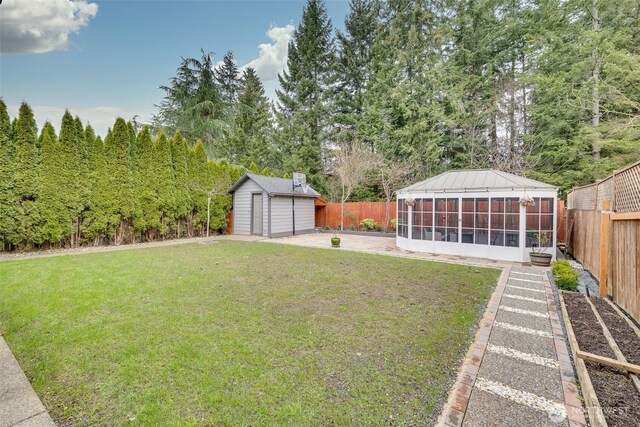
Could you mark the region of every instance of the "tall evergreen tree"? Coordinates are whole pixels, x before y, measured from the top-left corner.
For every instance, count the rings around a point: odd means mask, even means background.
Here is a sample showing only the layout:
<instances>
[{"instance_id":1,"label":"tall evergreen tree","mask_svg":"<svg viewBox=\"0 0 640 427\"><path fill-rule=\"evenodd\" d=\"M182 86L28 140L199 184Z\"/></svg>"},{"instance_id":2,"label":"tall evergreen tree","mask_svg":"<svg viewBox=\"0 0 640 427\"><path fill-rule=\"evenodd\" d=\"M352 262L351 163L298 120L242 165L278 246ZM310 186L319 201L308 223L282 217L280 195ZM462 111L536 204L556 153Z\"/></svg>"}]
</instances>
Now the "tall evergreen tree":
<instances>
[{"instance_id":1,"label":"tall evergreen tree","mask_svg":"<svg viewBox=\"0 0 640 427\"><path fill-rule=\"evenodd\" d=\"M214 73L215 80L219 89L221 99L225 103L228 108L233 106L237 101L238 95L240 88L240 73L233 56L233 52L229 51L224 55L222 64L215 68Z\"/></svg>"},{"instance_id":2,"label":"tall evergreen tree","mask_svg":"<svg viewBox=\"0 0 640 427\"><path fill-rule=\"evenodd\" d=\"M276 92L279 102L279 127L282 133L279 137L279 141L285 154L284 168L306 173L310 182L322 187L324 167L323 151L328 130L330 112L326 107L328 88L332 81L332 71L334 67L334 43L332 35L332 24L322 0L308 0L303 12L301 22L295 31L288 50L287 69L278 77L282 88Z\"/></svg>"},{"instance_id":3,"label":"tall evergreen tree","mask_svg":"<svg viewBox=\"0 0 640 427\"><path fill-rule=\"evenodd\" d=\"M57 137L55 129L53 125L48 121L47 120L43 126L41 133L39 137L39 142L38 146L42 148L42 142L45 135L49 135L48 136L52 142L56 142L57 141Z\"/></svg>"},{"instance_id":4,"label":"tall evergreen tree","mask_svg":"<svg viewBox=\"0 0 640 427\"><path fill-rule=\"evenodd\" d=\"M178 131L170 140L171 149L173 170L175 190L174 195L175 207L174 211L177 219L176 229L177 237L182 237L185 226L184 221L188 216L192 209L189 188L188 159L188 145L186 141Z\"/></svg>"},{"instance_id":5,"label":"tall evergreen tree","mask_svg":"<svg viewBox=\"0 0 640 427\"><path fill-rule=\"evenodd\" d=\"M198 228L202 229L203 225L207 223L207 195L201 189L207 188L210 180L209 175L207 156L202 141L198 140L194 146L189 152L189 166L190 196L193 204L192 223L192 233Z\"/></svg>"},{"instance_id":6,"label":"tall evergreen tree","mask_svg":"<svg viewBox=\"0 0 640 427\"><path fill-rule=\"evenodd\" d=\"M134 211L135 203L133 195L133 183L131 170L130 149L130 137L128 125L122 118L117 118L112 131L106 139L104 148L106 169L109 185L110 198L107 212L110 237L113 236L116 244L122 242L126 232L126 221L131 219Z\"/></svg>"},{"instance_id":7,"label":"tall evergreen tree","mask_svg":"<svg viewBox=\"0 0 640 427\"><path fill-rule=\"evenodd\" d=\"M276 163L271 145L271 135L272 119L269 101L265 94L264 88L254 69L249 67L243 71L242 85L238 98L237 113L229 146L229 151L226 157L238 164L247 164L254 160L260 160L272 167Z\"/></svg>"},{"instance_id":8,"label":"tall evergreen tree","mask_svg":"<svg viewBox=\"0 0 640 427\"><path fill-rule=\"evenodd\" d=\"M336 142L350 146L356 140L363 141L363 135L358 133L358 129L362 127L360 123L364 111L366 90L369 82L375 42L379 31L380 2L376 0L350 0L350 10L345 20L345 32L337 31L338 51L338 57L336 63L336 82L333 95L333 102L335 109L334 133Z\"/></svg>"},{"instance_id":9,"label":"tall evergreen tree","mask_svg":"<svg viewBox=\"0 0 640 427\"><path fill-rule=\"evenodd\" d=\"M58 151L63 163L67 166L59 170L60 176L60 186L59 190L64 208L64 215L69 223L73 222L76 231L71 240L71 245L78 244L80 215L88 202L88 187L87 183L88 167L87 156L85 147L84 130L79 118L74 119L68 110L64 112L60 129L59 146L55 146L54 153Z\"/></svg>"},{"instance_id":10,"label":"tall evergreen tree","mask_svg":"<svg viewBox=\"0 0 640 427\"><path fill-rule=\"evenodd\" d=\"M111 196L110 181L107 168L107 163L105 155L105 145L99 136L94 139L90 151L92 168L91 171L91 187L90 208L85 215L82 227L84 237L95 244L99 244L103 239L113 237L115 228L118 224L119 216L110 213L111 205Z\"/></svg>"},{"instance_id":11,"label":"tall evergreen tree","mask_svg":"<svg viewBox=\"0 0 640 427\"><path fill-rule=\"evenodd\" d=\"M93 166L92 162L93 158L93 151L95 139L96 137L94 129L88 124L86 128L83 136L85 141L86 154L87 160L87 186L89 190L89 197L90 199L91 179L91 171L93 170Z\"/></svg>"},{"instance_id":12,"label":"tall evergreen tree","mask_svg":"<svg viewBox=\"0 0 640 427\"><path fill-rule=\"evenodd\" d=\"M156 165L156 152L149 128L145 126L138 135L137 139L139 147L139 188L137 194L140 208L139 213L136 217L134 223L134 227L137 233L143 235L151 230L159 227L161 215L159 207L158 198L157 172Z\"/></svg>"},{"instance_id":13,"label":"tall evergreen tree","mask_svg":"<svg viewBox=\"0 0 640 427\"><path fill-rule=\"evenodd\" d=\"M155 162L156 172L156 191L158 198L159 209L161 214L160 229L160 234L165 237L172 231L175 224L176 215L175 208L175 179L171 151L171 146L165 134L161 131L158 135L155 145L155 151L156 157Z\"/></svg>"},{"instance_id":14,"label":"tall evergreen tree","mask_svg":"<svg viewBox=\"0 0 640 427\"><path fill-rule=\"evenodd\" d=\"M18 200L14 185L14 170L15 166L14 157L14 143L10 134L11 125L7 110L7 106L0 97L0 242L3 248L9 248L18 241L17 230L16 225L18 221Z\"/></svg>"},{"instance_id":15,"label":"tall evergreen tree","mask_svg":"<svg viewBox=\"0 0 640 427\"><path fill-rule=\"evenodd\" d=\"M432 174L443 168L442 156L443 124L445 120L440 83L443 78L442 49L440 29L437 18L440 12L437 4L432 4L424 0L391 0L386 4L384 25L376 47L371 88L367 94L366 135L387 158L410 159L412 164L420 166L422 174Z\"/></svg>"},{"instance_id":16,"label":"tall evergreen tree","mask_svg":"<svg viewBox=\"0 0 640 427\"><path fill-rule=\"evenodd\" d=\"M72 219L67 204L69 196L68 182L66 182L66 171L69 167L64 155L62 141L55 141L52 125L46 124L41 134L41 158L39 174L39 196L36 202L36 209L38 213L38 222L34 224L33 242L37 244L49 243L54 244L61 243L71 235L73 231Z\"/></svg>"},{"instance_id":17,"label":"tall evergreen tree","mask_svg":"<svg viewBox=\"0 0 640 427\"><path fill-rule=\"evenodd\" d=\"M32 109L27 103L23 102L19 109L19 114L14 129L14 178L13 182L17 205L17 239L16 244L20 243L26 246L30 244L33 231L33 224L37 222L35 207L35 203L38 193L38 167L39 159L37 147L37 128Z\"/></svg>"},{"instance_id":18,"label":"tall evergreen tree","mask_svg":"<svg viewBox=\"0 0 640 427\"><path fill-rule=\"evenodd\" d=\"M640 79L640 53L637 43L640 37L636 31L640 6L633 2L612 3L575 0L577 1L544 3L536 17L542 23L539 36L534 40L541 55L538 60L539 66L533 79L536 89L532 96L531 119L531 139L534 145L531 163L536 167L528 173L533 177L559 185L564 191L576 185L583 185L605 176L616 168L640 159L640 127L637 123L640 116Z\"/></svg>"},{"instance_id":19,"label":"tall evergreen tree","mask_svg":"<svg viewBox=\"0 0 640 427\"><path fill-rule=\"evenodd\" d=\"M225 112L224 107L214 75L213 53L202 51L202 59L190 58L183 59L175 77L170 80L170 86L160 86L165 93L165 97L159 106L159 113L153 118L158 127L172 133L179 129L189 140L202 139L208 154L212 157L218 157L223 141L222 137L227 125L224 120Z\"/></svg>"}]
</instances>

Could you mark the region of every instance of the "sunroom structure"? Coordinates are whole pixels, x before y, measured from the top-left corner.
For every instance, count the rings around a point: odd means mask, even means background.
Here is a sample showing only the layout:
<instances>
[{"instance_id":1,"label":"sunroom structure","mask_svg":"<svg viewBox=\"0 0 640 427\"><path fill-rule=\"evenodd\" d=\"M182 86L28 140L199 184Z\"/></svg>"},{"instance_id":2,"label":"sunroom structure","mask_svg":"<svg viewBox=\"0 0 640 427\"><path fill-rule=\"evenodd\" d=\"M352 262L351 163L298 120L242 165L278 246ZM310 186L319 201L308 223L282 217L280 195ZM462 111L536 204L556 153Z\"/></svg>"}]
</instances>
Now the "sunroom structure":
<instances>
[{"instance_id":1,"label":"sunroom structure","mask_svg":"<svg viewBox=\"0 0 640 427\"><path fill-rule=\"evenodd\" d=\"M535 249L551 254L555 258L557 211L557 187L538 181L493 169L459 170L449 171L397 191L397 246L405 250L520 262L530 262L529 253Z\"/></svg>"}]
</instances>

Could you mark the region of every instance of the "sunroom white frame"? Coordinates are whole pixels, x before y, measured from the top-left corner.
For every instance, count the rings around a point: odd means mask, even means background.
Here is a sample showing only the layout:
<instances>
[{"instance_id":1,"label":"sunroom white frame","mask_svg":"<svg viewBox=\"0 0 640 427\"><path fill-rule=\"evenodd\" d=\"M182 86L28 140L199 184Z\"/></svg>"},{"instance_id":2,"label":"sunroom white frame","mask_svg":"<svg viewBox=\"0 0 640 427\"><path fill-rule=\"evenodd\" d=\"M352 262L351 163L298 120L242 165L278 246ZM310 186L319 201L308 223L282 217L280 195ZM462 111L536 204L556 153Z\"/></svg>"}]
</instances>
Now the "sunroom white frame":
<instances>
[{"instance_id":1,"label":"sunroom white frame","mask_svg":"<svg viewBox=\"0 0 640 427\"><path fill-rule=\"evenodd\" d=\"M433 199L433 210L435 218L435 198L458 198L458 242L453 242L430 240L420 240L412 238L413 228L413 207L408 205L408 230L406 238L396 234L396 244L400 248L412 251L453 255L520 262L530 262L529 254L533 248L526 248L526 207L519 206L519 247L501 246L488 244L462 243L462 212L463 206L462 199L469 198L489 198L489 235L491 231L491 198L519 198L525 195L535 198L553 198L553 237L550 247L545 249L544 253L550 253L555 260L555 250L557 238L557 190L526 189L515 189L499 191L478 191L468 192L464 191L454 192L449 191L435 192L423 192L417 191L397 192L398 201L409 198L417 199ZM399 209L401 203L397 203L397 210ZM437 228L434 221L432 228Z\"/></svg>"}]
</instances>

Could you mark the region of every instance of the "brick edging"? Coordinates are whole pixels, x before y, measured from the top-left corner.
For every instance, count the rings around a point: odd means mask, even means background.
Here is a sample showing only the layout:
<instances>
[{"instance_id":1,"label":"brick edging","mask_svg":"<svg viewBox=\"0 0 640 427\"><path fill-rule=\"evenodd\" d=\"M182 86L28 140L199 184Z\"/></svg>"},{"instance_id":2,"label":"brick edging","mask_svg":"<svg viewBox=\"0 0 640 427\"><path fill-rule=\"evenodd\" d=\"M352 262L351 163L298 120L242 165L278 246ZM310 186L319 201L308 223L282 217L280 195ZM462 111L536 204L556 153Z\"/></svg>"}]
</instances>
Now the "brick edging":
<instances>
[{"instance_id":1,"label":"brick edging","mask_svg":"<svg viewBox=\"0 0 640 427\"><path fill-rule=\"evenodd\" d=\"M559 362L565 407L570 427L586 427L587 424L585 419L583 406L577 389L575 372L570 358L564 331L561 324L550 281L546 271L543 276L549 316L551 323L556 354Z\"/></svg>"},{"instance_id":2,"label":"brick edging","mask_svg":"<svg viewBox=\"0 0 640 427\"><path fill-rule=\"evenodd\" d=\"M457 379L449 394L448 399L439 417L437 426L457 427L461 426L464 418L471 393L478 373L479 367L484 356L489 338L502 297L512 268L508 266L503 269L491 298L487 306L472 343L458 372Z\"/></svg>"}]
</instances>

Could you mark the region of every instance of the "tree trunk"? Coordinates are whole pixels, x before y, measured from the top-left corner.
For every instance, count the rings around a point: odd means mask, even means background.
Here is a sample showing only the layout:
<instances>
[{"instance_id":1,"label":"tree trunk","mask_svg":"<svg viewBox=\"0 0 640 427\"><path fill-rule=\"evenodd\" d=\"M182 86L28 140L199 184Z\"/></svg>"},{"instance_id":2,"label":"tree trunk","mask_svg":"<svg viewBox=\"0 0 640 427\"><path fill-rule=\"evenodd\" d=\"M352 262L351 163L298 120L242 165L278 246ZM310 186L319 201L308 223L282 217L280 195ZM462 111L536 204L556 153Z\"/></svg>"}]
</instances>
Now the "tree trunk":
<instances>
[{"instance_id":1,"label":"tree trunk","mask_svg":"<svg viewBox=\"0 0 640 427\"><path fill-rule=\"evenodd\" d=\"M390 209L391 197L388 195L386 195L385 217L384 228L385 232L388 232L389 228L388 226L390 221Z\"/></svg>"},{"instance_id":2,"label":"tree trunk","mask_svg":"<svg viewBox=\"0 0 640 427\"><path fill-rule=\"evenodd\" d=\"M210 209L211 199L211 195L208 195L207 208L207 214L206 237L209 237L210 221Z\"/></svg>"},{"instance_id":3,"label":"tree trunk","mask_svg":"<svg viewBox=\"0 0 640 427\"><path fill-rule=\"evenodd\" d=\"M344 231L344 212L345 194L345 190L343 185L342 187L341 207L340 222L340 227L341 231Z\"/></svg>"},{"instance_id":4,"label":"tree trunk","mask_svg":"<svg viewBox=\"0 0 640 427\"><path fill-rule=\"evenodd\" d=\"M491 167L496 167L497 163L498 144L497 127L497 113L498 115L496 97L497 99L497 88L494 86L492 104L492 110L490 118L490 157ZM495 81L493 85L498 84Z\"/></svg>"},{"instance_id":5,"label":"tree trunk","mask_svg":"<svg viewBox=\"0 0 640 427\"><path fill-rule=\"evenodd\" d=\"M517 132L516 125L516 112L515 114L516 106L516 88L515 65L515 56L511 62L511 82L509 114L509 141L508 164L509 172L514 172L515 156L516 136Z\"/></svg>"},{"instance_id":6,"label":"tree trunk","mask_svg":"<svg viewBox=\"0 0 640 427\"><path fill-rule=\"evenodd\" d=\"M600 59L595 45L597 42L596 40L592 53L593 69L592 78L593 76L592 123L594 135L593 146L593 156L595 160L600 159L601 153L601 148L600 137L598 129L600 121L600 96L599 92L600 74ZM599 31L598 0L593 0L592 23L594 37L596 37Z\"/></svg>"}]
</instances>

